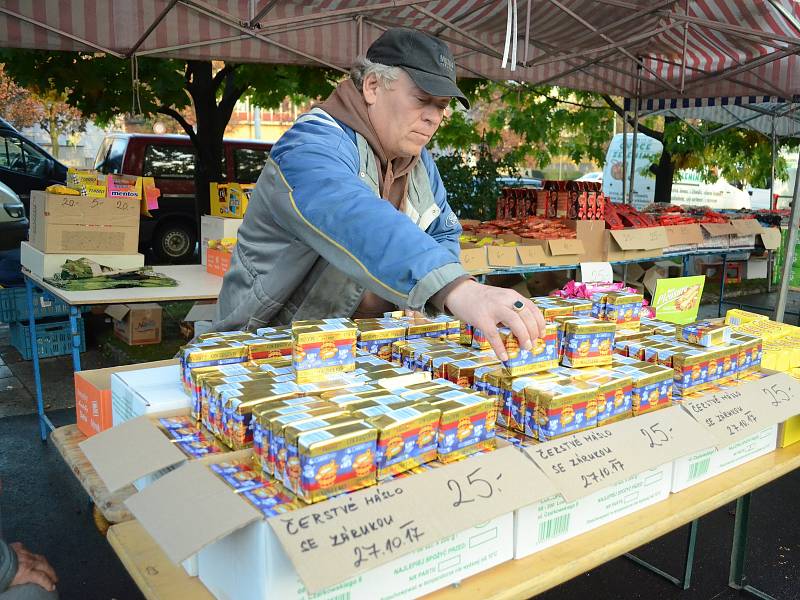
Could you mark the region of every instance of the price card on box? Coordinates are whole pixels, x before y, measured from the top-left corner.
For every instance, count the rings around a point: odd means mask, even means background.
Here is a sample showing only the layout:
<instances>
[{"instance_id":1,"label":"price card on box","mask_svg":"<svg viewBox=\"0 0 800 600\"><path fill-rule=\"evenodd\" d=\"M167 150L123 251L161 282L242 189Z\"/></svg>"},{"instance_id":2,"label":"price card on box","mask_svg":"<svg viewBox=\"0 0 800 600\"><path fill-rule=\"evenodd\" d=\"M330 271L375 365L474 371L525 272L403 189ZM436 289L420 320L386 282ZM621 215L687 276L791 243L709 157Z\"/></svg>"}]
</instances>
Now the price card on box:
<instances>
[{"instance_id":1,"label":"price card on box","mask_svg":"<svg viewBox=\"0 0 800 600\"><path fill-rule=\"evenodd\" d=\"M608 262L580 262L581 281L585 283L607 283L614 282L612 265Z\"/></svg>"},{"instance_id":2,"label":"price card on box","mask_svg":"<svg viewBox=\"0 0 800 600\"><path fill-rule=\"evenodd\" d=\"M525 450L560 492L566 501L571 502L645 471L662 465L682 456L713 446L713 438L679 407L675 406L602 427L579 432L566 437L530 447Z\"/></svg>"},{"instance_id":3,"label":"price card on box","mask_svg":"<svg viewBox=\"0 0 800 600\"><path fill-rule=\"evenodd\" d=\"M729 391L711 394L683 403L684 408L705 429L714 437L716 447L720 448L751 435L800 413L800 382L784 373L777 373L759 380L745 383Z\"/></svg>"},{"instance_id":4,"label":"price card on box","mask_svg":"<svg viewBox=\"0 0 800 600\"><path fill-rule=\"evenodd\" d=\"M274 517L268 521L308 590L315 593L450 535L555 494L556 490L529 458L514 447L506 446L497 450L425 472L331 499L288 514Z\"/></svg>"}]
</instances>

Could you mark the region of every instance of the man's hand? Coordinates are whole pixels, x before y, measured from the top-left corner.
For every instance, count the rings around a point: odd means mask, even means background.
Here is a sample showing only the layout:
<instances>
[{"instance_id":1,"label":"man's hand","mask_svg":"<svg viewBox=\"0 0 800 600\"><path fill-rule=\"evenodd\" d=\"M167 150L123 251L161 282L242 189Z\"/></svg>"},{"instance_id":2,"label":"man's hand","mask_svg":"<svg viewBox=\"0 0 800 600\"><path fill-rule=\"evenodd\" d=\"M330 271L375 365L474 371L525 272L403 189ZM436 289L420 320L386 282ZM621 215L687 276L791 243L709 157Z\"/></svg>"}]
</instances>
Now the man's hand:
<instances>
[{"instance_id":1,"label":"man's hand","mask_svg":"<svg viewBox=\"0 0 800 600\"><path fill-rule=\"evenodd\" d=\"M18 559L18 567L16 575L9 586L21 585L30 583L38 585L47 591L53 592L58 578L55 572L44 556L34 554L27 550L20 542L8 544L16 554Z\"/></svg>"},{"instance_id":2,"label":"man's hand","mask_svg":"<svg viewBox=\"0 0 800 600\"><path fill-rule=\"evenodd\" d=\"M532 340L541 337L545 330L545 321L539 309L528 299L522 296L514 290L483 285L471 280L465 280L454 287L445 299L445 306L454 316L481 330L486 336L498 358L503 361L509 360L496 326L501 323L509 327L519 342L520 347L530 350L532 346ZM515 302L521 300L525 307L517 312L513 306Z\"/></svg>"}]
</instances>

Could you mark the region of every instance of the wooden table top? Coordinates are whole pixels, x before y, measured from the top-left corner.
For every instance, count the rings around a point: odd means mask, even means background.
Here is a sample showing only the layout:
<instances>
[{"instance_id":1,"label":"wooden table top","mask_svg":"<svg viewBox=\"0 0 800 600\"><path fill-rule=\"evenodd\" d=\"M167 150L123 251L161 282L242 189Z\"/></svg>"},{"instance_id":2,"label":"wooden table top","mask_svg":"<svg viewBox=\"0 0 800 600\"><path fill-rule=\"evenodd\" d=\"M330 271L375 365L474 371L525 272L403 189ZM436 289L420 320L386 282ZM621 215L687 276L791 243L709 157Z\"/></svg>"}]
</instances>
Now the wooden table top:
<instances>
[{"instance_id":1,"label":"wooden table top","mask_svg":"<svg viewBox=\"0 0 800 600\"><path fill-rule=\"evenodd\" d=\"M670 496L663 501L519 560L512 560L464 580L456 587L448 587L427 596L435 600L491 599L496 600L525 599L552 588L680 527L800 467L800 443L763 456ZM136 520L112 526L107 534L110 543L148 600L206 599L212 597L198 579L187 575L181 567L174 565Z\"/></svg>"}]
</instances>

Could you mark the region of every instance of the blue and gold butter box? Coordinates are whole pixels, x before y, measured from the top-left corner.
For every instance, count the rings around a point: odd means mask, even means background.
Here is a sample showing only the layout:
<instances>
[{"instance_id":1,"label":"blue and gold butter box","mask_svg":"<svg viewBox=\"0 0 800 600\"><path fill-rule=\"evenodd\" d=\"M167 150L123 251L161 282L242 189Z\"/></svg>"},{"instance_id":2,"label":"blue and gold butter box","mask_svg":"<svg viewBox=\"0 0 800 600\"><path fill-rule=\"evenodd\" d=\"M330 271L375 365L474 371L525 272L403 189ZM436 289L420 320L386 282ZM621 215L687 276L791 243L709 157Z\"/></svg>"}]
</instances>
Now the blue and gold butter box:
<instances>
[{"instance_id":1,"label":"blue and gold butter box","mask_svg":"<svg viewBox=\"0 0 800 600\"><path fill-rule=\"evenodd\" d=\"M731 338L731 327L723 323L714 323L710 321L703 320L683 325L677 325L675 329L675 336L677 340L705 347L718 346L728 344Z\"/></svg>"},{"instance_id":2,"label":"blue and gold butter box","mask_svg":"<svg viewBox=\"0 0 800 600\"><path fill-rule=\"evenodd\" d=\"M499 328L499 333L509 358L502 363L510 375L519 376L547 370L557 366L559 357L558 346L558 326L554 323L547 323L544 334L539 338L532 340L532 348L528 350L520 347L518 340L509 328Z\"/></svg>"},{"instance_id":3,"label":"blue and gold butter box","mask_svg":"<svg viewBox=\"0 0 800 600\"><path fill-rule=\"evenodd\" d=\"M494 448L496 443L495 435L497 410L494 400L478 393L466 393L455 390L435 396L430 400L430 404L442 411L437 449L438 460L443 463L455 461L482 450Z\"/></svg>"},{"instance_id":4,"label":"blue and gold butter box","mask_svg":"<svg viewBox=\"0 0 800 600\"><path fill-rule=\"evenodd\" d=\"M366 418L378 430L378 439L376 459L377 475L379 481L436 459L438 445L441 410L426 402L416 402L408 406L382 411L369 409L359 414L371 412L377 413Z\"/></svg>"},{"instance_id":5,"label":"blue and gold butter box","mask_svg":"<svg viewBox=\"0 0 800 600\"><path fill-rule=\"evenodd\" d=\"M573 367L601 366L611 364L616 326L612 323L590 318L588 319L573 319L565 322L563 342L564 351L561 361L563 365Z\"/></svg>"},{"instance_id":6,"label":"blue and gold butter box","mask_svg":"<svg viewBox=\"0 0 800 600\"><path fill-rule=\"evenodd\" d=\"M299 487L297 497L307 503L314 503L347 492L358 490L376 483L376 458L378 430L366 421L358 421L303 433L297 440L300 474Z\"/></svg>"},{"instance_id":7,"label":"blue and gold butter box","mask_svg":"<svg viewBox=\"0 0 800 600\"><path fill-rule=\"evenodd\" d=\"M348 319L337 318L317 321L300 321L292 324L292 359L298 383L321 381L332 375L355 370L355 361L357 330L355 323Z\"/></svg>"},{"instance_id":8,"label":"blue and gold butter box","mask_svg":"<svg viewBox=\"0 0 800 600\"><path fill-rule=\"evenodd\" d=\"M574 382L567 384L553 384L530 389L530 393L534 398L535 410L525 429L535 429L538 433L538 439L543 442L585 429L595 427L597 423L596 406L596 387L580 382ZM535 423L531 422L535 415Z\"/></svg>"}]
</instances>

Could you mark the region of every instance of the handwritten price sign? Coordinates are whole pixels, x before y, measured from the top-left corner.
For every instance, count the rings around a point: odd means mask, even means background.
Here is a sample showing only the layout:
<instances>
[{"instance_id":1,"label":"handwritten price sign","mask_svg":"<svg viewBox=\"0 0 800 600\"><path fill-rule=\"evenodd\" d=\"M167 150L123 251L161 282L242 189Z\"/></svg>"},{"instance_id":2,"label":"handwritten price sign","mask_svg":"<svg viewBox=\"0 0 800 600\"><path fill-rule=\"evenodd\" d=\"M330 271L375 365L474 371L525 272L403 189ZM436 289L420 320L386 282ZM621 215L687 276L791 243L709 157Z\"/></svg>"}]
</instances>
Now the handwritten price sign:
<instances>
[{"instance_id":1,"label":"handwritten price sign","mask_svg":"<svg viewBox=\"0 0 800 600\"><path fill-rule=\"evenodd\" d=\"M783 373L777 373L759 380L743 384L729 391L707 395L685 403L685 410L699 422L715 438L715 446L722 447L749 436L800 413L800 382Z\"/></svg>"},{"instance_id":2,"label":"handwritten price sign","mask_svg":"<svg viewBox=\"0 0 800 600\"><path fill-rule=\"evenodd\" d=\"M555 488L528 457L514 447L506 446L495 451L405 478L388 482L296 511L269 519L269 523L309 591L314 593L444 538L555 494Z\"/></svg>"},{"instance_id":3,"label":"handwritten price sign","mask_svg":"<svg viewBox=\"0 0 800 600\"><path fill-rule=\"evenodd\" d=\"M528 448L526 452L542 470L568 502L585 496L645 471L662 465L684 455L713 445L713 438L679 407L672 407L607 426L576 433L570 436Z\"/></svg>"}]
</instances>

